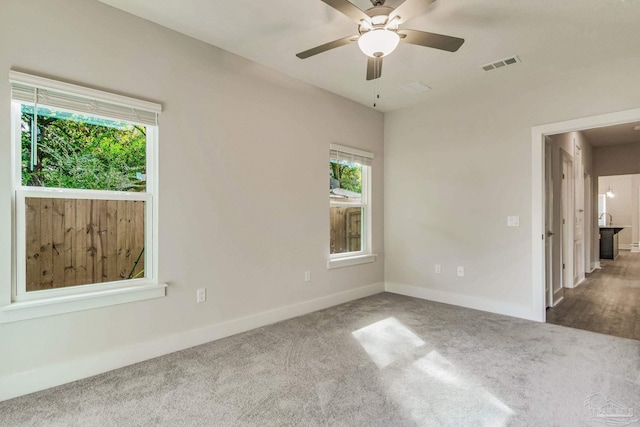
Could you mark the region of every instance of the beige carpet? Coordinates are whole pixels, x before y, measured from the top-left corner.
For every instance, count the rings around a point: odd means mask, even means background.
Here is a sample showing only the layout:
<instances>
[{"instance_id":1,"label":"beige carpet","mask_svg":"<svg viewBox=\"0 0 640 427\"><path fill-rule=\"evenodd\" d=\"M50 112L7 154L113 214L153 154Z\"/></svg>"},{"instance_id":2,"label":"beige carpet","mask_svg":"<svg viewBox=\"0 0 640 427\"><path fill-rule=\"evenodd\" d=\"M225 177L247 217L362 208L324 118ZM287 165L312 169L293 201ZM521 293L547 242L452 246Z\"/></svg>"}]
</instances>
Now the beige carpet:
<instances>
[{"instance_id":1,"label":"beige carpet","mask_svg":"<svg viewBox=\"0 0 640 427\"><path fill-rule=\"evenodd\" d=\"M607 412L591 419L610 400L634 416L614 417L635 427L640 410L640 342L547 324L532 322L385 293L290 320L42 392L0 403L0 426L44 425L51 426L205 425L210 426L558 426L601 426L615 418Z\"/></svg>"}]
</instances>

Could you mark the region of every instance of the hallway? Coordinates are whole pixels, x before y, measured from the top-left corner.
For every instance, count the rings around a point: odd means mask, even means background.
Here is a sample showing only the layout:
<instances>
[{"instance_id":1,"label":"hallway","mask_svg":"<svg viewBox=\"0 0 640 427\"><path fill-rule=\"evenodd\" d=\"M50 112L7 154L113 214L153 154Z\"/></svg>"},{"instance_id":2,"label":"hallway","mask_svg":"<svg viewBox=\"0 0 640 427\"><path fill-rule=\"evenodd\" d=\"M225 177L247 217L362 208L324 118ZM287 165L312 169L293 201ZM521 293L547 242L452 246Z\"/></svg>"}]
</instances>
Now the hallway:
<instances>
[{"instance_id":1,"label":"hallway","mask_svg":"<svg viewBox=\"0 0 640 427\"><path fill-rule=\"evenodd\" d=\"M547 323L576 328L626 338L640 340L640 253L632 253L628 251L621 251L615 261L601 260L602 268L587 275L586 281L576 288L564 290L564 301L557 306L547 310Z\"/></svg>"}]
</instances>

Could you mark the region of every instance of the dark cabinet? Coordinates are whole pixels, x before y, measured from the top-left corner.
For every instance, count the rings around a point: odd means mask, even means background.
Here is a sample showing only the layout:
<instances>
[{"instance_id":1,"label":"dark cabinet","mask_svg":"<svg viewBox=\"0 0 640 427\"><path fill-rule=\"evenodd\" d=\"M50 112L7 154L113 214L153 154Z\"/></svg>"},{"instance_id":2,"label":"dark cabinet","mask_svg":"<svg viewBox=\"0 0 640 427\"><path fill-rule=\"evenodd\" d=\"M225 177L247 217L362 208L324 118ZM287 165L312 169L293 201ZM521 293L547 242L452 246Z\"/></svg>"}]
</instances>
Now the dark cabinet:
<instances>
[{"instance_id":1,"label":"dark cabinet","mask_svg":"<svg viewBox=\"0 0 640 427\"><path fill-rule=\"evenodd\" d=\"M618 233L624 228L618 227L600 227L600 259L609 259L613 260L617 257L618 253Z\"/></svg>"}]
</instances>

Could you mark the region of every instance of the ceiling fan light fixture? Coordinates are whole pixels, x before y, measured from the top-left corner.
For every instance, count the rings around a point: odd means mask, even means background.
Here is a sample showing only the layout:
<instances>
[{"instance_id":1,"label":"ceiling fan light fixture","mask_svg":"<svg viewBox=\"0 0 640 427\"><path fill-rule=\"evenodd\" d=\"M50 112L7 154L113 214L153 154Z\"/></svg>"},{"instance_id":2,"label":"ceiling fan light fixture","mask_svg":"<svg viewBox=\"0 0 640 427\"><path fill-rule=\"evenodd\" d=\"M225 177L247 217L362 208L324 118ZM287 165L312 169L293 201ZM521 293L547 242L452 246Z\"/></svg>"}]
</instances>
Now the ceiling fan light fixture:
<instances>
[{"instance_id":1,"label":"ceiling fan light fixture","mask_svg":"<svg viewBox=\"0 0 640 427\"><path fill-rule=\"evenodd\" d=\"M358 46L364 54L370 57L383 57L393 52L399 43L400 37L396 32L382 28L378 28L362 34L358 40Z\"/></svg>"}]
</instances>

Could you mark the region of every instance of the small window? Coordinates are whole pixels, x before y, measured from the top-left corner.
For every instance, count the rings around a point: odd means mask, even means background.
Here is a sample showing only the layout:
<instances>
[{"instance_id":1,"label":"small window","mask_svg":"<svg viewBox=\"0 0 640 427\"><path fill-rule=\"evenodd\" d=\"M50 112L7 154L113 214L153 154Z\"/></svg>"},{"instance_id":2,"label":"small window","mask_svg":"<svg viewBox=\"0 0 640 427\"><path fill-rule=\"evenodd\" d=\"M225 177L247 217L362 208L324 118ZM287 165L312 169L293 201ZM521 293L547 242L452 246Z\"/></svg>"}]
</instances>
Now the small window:
<instances>
[{"instance_id":1,"label":"small window","mask_svg":"<svg viewBox=\"0 0 640 427\"><path fill-rule=\"evenodd\" d=\"M364 151L331 144L329 166L330 224L330 258L335 258L360 255L370 253L370 233L371 215L369 206L370 196L370 183L372 154Z\"/></svg>"},{"instance_id":2,"label":"small window","mask_svg":"<svg viewBox=\"0 0 640 427\"><path fill-rule=\"evenodd\" d=\"M79 308L77 295L118 295L117 302L126 302L122 291L144 289L145 297L164 295L164 287L157 284L155 240L157 195L156 181L157 115L160 111L159 105L12 71L12 123L15 158L14 168L15 256L15 282L12 287L12 302L63 302L70 297L75 301L74 310ZM154 286L162 292L147 292ZM110 305L93 302L89 306Z\"/></svg>"}]
</instances>

